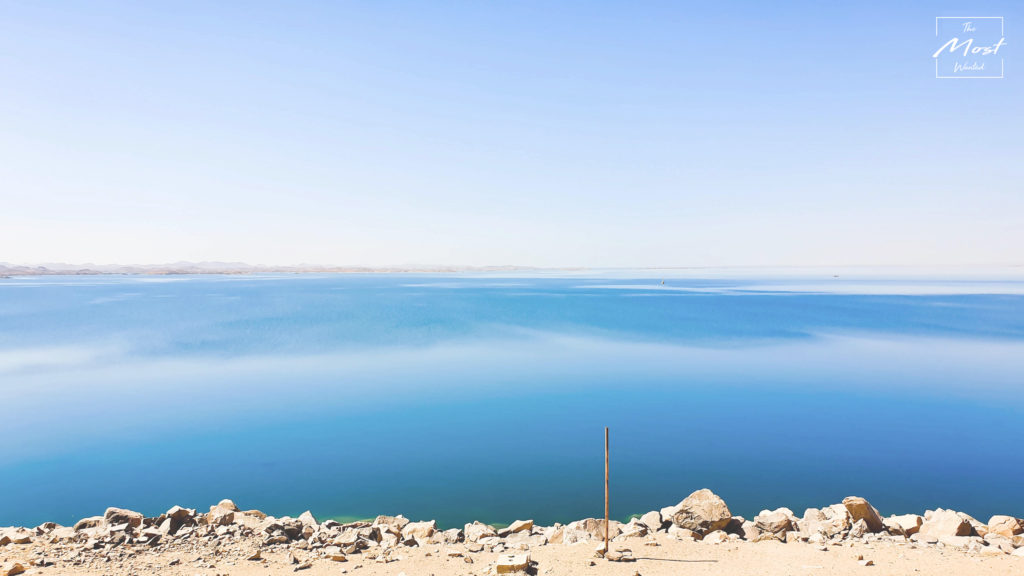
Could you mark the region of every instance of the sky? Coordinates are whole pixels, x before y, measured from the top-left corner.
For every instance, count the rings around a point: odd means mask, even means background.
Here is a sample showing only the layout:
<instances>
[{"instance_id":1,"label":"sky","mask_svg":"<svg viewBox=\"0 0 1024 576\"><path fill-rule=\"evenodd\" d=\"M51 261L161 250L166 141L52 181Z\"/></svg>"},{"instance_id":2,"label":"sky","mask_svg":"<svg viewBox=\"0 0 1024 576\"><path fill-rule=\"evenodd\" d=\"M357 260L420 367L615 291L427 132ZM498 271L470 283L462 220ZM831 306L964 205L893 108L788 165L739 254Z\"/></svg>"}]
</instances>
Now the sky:
<instances>
[{"instance_id":1,"label":"sky","mask_svg":"<svg viewBox=\"0 0 1024 576\"><path fill-rule=\"evenodd\" d=\"M1015 46L1024 36L1024 4L1017 2L699 2L48 2L0 0L0 262L136 264L188 261L240 261L255 264L609 266L1024 265L1024 56ZM935 16L1004 16L1005 79L935 79Z\"/></svg>"}]
</instances>

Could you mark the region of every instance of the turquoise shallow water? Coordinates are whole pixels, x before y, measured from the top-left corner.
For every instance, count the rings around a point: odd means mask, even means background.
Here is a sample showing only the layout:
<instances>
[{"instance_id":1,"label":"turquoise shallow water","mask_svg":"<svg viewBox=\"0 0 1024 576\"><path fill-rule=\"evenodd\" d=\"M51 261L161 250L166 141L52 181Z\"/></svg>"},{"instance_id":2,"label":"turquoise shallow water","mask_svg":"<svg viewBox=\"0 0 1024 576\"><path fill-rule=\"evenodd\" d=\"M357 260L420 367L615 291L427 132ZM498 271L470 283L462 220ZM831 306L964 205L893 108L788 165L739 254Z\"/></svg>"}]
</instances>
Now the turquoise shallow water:
<instances>
[{"instance_id":1,"label":"turquoise shallow water","mask_svg":"<svg viewBox=\"0 0 1024 576\"><path fill-rule=\"evenodd\" d=\"M620 518L677 502L695 488L709 487L724 497L736 514L754 515L762 508L822 506L854 493L866 497L887 515L948 506L985 518L997 512L1024 516L1020 487L1024 472L1024 282L1010 281L671 278L662 280L623 274L532 278L491 275L390 275L0 278L0 525L74 521L114 505L156 514L175 504L204 508L224 497L279 516L311 509L319 516L398 513L454 525L474 519L501 523L528 516L545 523L603 514L603 425L612 427L613 515Z\"/></svg>"}]
</instances>

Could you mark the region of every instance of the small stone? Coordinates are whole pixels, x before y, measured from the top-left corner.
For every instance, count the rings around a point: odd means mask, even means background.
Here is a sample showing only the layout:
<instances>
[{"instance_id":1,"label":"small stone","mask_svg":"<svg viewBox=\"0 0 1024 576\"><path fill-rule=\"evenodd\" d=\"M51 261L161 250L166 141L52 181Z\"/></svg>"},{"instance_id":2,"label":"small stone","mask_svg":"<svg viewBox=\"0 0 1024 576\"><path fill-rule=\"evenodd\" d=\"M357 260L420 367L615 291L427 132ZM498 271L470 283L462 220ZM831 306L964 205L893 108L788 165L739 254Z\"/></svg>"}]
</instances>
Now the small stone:
<instances>
[{"instance_id":1,"label":"small stone","mask_svg":"<svg viewBox=\"0 0 1024 576\"><path fill-rule=\"evenodd\" d=\"M858 561L859 565L864 567L873 566L874 564L872 560L868 560L862 559Z\"/></svg>"},{"instance_id":2,"label":"small stone","mask_svg":"<svg viewBox=\"0 0 1024 576\"><path fill-rule=\"evenodd\" d=\"M678 540L691 541L700 540L703 535L688 529L679 527L674 524L670 524L668 530L668 535Z\"/></svg>"},{"instance_id":3,"label":"small stone","mask_svg":"<svg viewBox=\"0 0 1024 576\"><path fill-rule=\"evenodd\" d=\"M12 563L6 563L0 566L0 576L15 576L23 573L27 570L22 564L16 562Z\"/></svg>"},{"instance_id":4,"label":"small stone","mask_svg":"<svg viewBox=\"0 0 1024 576\"><path fill-rule=\"evenodd\" d=\"M614 562L634 562L635 558L632 555L631 551L627 550L610 550L605 555L606 560Z\"/></svg>"},{"instance_id":5,"label":"small stone","mask_svg":"<svg viewBox=\"0 0 1024 576\"><path fill-rule=\"evenodd\" d=\"M257 561L262 559L261 554L261 552L258 548L254 553L247 557L246 560L253 561Z\"/></svg>"}]
</instances>

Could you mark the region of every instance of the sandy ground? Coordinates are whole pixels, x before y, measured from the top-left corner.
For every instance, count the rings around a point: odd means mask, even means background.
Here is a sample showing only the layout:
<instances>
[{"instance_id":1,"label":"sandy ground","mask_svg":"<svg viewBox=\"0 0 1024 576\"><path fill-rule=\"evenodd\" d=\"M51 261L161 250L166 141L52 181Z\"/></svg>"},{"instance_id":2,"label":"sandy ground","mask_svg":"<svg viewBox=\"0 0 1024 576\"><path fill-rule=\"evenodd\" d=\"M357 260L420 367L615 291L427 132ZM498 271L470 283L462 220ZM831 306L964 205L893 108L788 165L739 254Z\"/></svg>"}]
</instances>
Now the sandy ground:
<instances>
[{"instance_id":1,"label":"sandy ground","mask_svg":"<svg viewBox=\"0 0 1024 576\"><path fill-rule=\"evenodd\" d=\"M637 561L616 563L593 557L594 543L544 545L530 551L532 566L529 574L559 576L566 575L608 576L751 575L777 576L830 575L996 575L1001 576L1024 575L1024 557L1000 556L983 556L958 550L885 543L832 546L825 552L808 543L736 542L719 544L679 541L664 534L652 539L643 539L613 545L613 549L630 548ZM310 576L348 574L359 576L438 576L442 575L481 576L495 573L494 564L500 555L493 553L468 553L461 545L433 546L403 550L400 560L383 564L353 554L347 562L317 561L309 568L296 572L286 552L263 552L263 561L188 557L171 551L157 556L142 556L128 564L85 567L65 566L31 567L27 565L28 551L8 546L0 550L0 559L7 562L19 560L26 563L26 574L53 575L102 575L241 576L297 574ZM463 557L449 557L446 550L459 550ZM860 557L873 562L874 566L861 566ZM653 539L658 546L644 544Z\"/></svg>"}]
</instances>

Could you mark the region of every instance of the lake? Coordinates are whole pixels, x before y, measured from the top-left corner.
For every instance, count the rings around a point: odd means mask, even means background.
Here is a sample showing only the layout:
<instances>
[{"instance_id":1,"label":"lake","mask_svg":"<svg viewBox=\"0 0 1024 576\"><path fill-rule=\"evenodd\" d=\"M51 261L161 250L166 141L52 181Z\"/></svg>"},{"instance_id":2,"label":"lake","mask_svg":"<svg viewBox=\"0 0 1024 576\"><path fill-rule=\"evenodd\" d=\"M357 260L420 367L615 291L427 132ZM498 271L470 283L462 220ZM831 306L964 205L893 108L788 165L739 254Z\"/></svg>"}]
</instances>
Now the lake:
<instances>
[{"instance_id":1,"label":"lake","mask_svg":"<svg viewBox=\"0 0 1024 576\"><path fill-rule=\"evenodd\" d=\"M620 271L570 274L484 274L14 277L0 280L0 526L74 521L117 505L155 516L176 504L204 510L224 497L277 516L311 510L319 517L357 518L399 513L452 527L474 519L502 523L525 517L546 524L603 514L603 427L611 427L613 516L619 519L675 503L697 488L708 487L724 498L734 513L751 517L763 508L824 506L850 495L866 496L885 515L943 507L965 511L984 521L993 513L1024 516L1021 480L1024 476L1024 282L1019 279L768 277Z\"/></svg>"}]
</instances>

